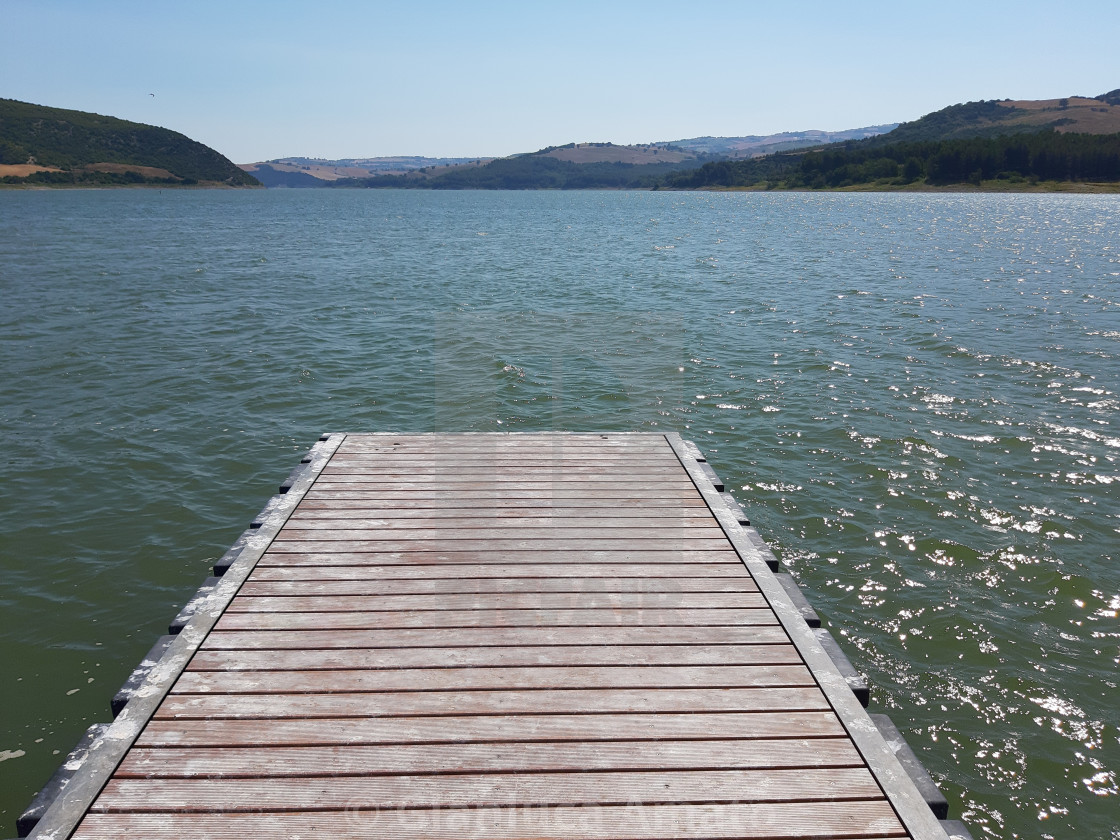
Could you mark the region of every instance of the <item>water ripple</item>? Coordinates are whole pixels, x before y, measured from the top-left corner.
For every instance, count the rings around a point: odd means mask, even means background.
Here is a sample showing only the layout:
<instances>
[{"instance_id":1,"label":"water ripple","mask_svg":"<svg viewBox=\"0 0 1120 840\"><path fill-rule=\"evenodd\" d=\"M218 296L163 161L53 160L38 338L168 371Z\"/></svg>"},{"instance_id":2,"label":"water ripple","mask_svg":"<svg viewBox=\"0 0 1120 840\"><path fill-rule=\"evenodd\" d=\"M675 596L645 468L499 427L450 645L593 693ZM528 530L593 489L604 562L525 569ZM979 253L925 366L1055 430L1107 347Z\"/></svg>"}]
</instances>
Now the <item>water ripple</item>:
<instances>
[{"instance_id":1,"label":"water ripple","mask_svg":"<svg viewBox=\"0 0 1120 840\"><path fill-rule=\"evenodd\" d=\"M7 469L0 490L1 666L13 689L0 730L0 816L10 823L88 722L105 717L108 696L318 433L330 430L679 430L704 449L875 686L873 691L980 836L1116 837L1120 748L1115 701L1120 663L1120 569L1115 562L1120 506L1120 202L1110 196L1042 196L588 193L198 192L0 192L0 419Z\"/></svg>"}]
</instances>

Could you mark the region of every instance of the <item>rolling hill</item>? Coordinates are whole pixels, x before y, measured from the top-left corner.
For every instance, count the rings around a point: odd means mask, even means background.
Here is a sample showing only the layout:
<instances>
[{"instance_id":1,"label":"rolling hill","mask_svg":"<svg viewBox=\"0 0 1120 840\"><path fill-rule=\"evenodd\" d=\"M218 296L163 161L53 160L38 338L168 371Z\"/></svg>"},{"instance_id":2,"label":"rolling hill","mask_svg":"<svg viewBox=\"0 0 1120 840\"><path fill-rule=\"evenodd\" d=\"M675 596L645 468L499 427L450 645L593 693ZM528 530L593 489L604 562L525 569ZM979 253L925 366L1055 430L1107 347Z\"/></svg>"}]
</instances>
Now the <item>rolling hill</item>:
<instances>
[{"instance_id":1,"label":"rolling hill","mask_svg":"<svg viewBox=\"0 0 1120 840\"><path fill-rule=\"evenodd\" d=\"M61 186L84 185L145 185L260 186L259 182L216 151L177 132L166 129L87 112L55 108L0 98L0 183Z\"/></svg>"},{"instance_id":2,"label":"rolling hill","mask_svg":"<svg viewBox=\"0 0 1120 840\"><path fill-rule=\"evenodd\" d=\"M889 143L940 140L950 140L1052 131L1061 133L1100 134L1120 133L1120 89L1095 97L1073 97L1049 100L989 100L953 105L926 115L914 121L900 124L892 131L874 138L871 145L884 145Z\"/></svg>"},{"instance_id":3,"label":"rolling hill","mask_svg":"<svg viewBox=\"0 0 1120 840\"><path fill-rule=\"evenodd\" d=\"M809 130L761 136L755 135L736 137L713 137L709 136L669 141L668 145L715 157L733 158L755 157L780 151L845 141L863 139L887 133L897 127L896 123L838 131Z\"/></svg>"},{"instance_id":4,"label":"rolling hill","mask_svg":"<svg viewBox=\"0 0 1120 840\"><path fill-rule=\"evenodd\" d=\"M670 173L696 168L702 161L696 156L659 147L601 144L570 144L559 147L549 147L533 153L493 159L485 163L453 166L414 171L403 175L390 175L323 182L322 186L341 187L433 189L498 189L521 190L548 189L639 189L652 187Z\"/></svg>"},{"instance_id":5,"label":"rolling hill","mask_svg":"<svg viewBox=\"0 0 1120 840\"><path fill-rule=\"evenodd\" d=\"M359 179L382 175L403 175L412 172L427 173L453 166L485 164L492 159L450 158L433 158L418 156L394 156L390 157L357 158L332 160L319 158L289 157L238 165L251 174L267 187L323 187L329 182L345 179Z\"/></svg>"},{"instance_id":6,"label":"rolling hill","mask_svg":"<svg viewBox=\"0 0 1120 840\"><path fill-rule=\"evenodd\" d=\"M1120 89L1095 97L1073 97L1054 100L972 102L950 106L899 126L886 134L857 141L831 144L749 160L708 162L694 171L668 176L661 185L679 189L940 189L960 187L991 190L1070 189L1114 192L1120 189Z\"/></svg>"},{"instance_id":7,"label":"rolling hill","mask_svg":"<svg viewBox=\"0 0 1120 840\"><path fill-rule=\"evenodd\" d=\"M756 157L776 151L875 136L896 127L892 124L832 132L818 131L784 132L776 135L731 137L701 137L677 141L627 145L608 142L575 142L505 158L480 159L399 157L329 160L293 157L240 165L268 187L311 187L338 186L430 188L629 188L649 187L664 174L699 167L705 160Z\"/></svg>"}]
</instances>

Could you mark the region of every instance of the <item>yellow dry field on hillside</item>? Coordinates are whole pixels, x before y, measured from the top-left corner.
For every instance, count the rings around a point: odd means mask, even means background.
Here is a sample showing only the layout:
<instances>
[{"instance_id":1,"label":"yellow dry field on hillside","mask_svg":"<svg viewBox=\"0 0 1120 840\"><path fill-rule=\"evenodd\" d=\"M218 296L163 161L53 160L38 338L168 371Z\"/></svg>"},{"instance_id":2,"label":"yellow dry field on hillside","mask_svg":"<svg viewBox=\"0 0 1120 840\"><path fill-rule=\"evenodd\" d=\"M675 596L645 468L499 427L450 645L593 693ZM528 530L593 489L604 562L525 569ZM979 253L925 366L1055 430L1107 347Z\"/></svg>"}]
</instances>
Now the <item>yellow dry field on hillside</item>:
<instances>
[{"instance_id":1,"label":"yellow dry field on hillside","mask_svg":"<svg viewBox=\"0 0 1120 840\"><path fill-rule=\"evenodd\" d=\"M1055 121L1069 119L1070 123L1058 126L1055 130L1065 133L1110 134L1120 132L1120 106L1114 106L1098 100L1078 97L1070 97L1065 108L1060 105L1063 100L1011 101L998 103L1004 106L1020 109L1029 113L1017 115L1007 124L1044 126Z\"/></svg>"},{"instance_id":2,"label":"yellow dry field on hillside","mask_svg":"<svg viewBox=\"0 0 1120 840\"><path fill-rule=\"evenodd\" d=\"M17 177L24 177L39 172L53 172L62 171L57 168L51 167L45 167L33 164L0 164L0 177L14 176Z\"/></svg>"}]
</instances>

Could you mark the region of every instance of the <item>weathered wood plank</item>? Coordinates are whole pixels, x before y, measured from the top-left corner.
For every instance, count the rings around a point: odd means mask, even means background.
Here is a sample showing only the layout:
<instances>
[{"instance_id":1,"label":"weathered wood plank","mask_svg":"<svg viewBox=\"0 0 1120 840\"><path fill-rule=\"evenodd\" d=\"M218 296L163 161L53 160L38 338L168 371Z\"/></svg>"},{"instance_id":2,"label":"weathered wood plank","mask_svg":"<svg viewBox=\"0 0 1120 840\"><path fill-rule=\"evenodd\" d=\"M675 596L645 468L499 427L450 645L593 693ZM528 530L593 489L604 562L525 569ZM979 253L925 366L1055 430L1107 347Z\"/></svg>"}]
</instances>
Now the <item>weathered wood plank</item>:
<instances>
[{"instance_id":1,"label":"weathered wood plank","mask_svg":"<svg viewBox=\"0 0 1120 840\"><path fill-rule=\"evenodd\" d=\"M590 646L510 647L475 647L309 650L200 650L190 662L190 671L250 670L335 670L383 668L418 668L518 666L604 665L793 665L802 662L793 645L655 645L637 646L606 645Z\"/></svg>"},{"instance_id":2,"label":"weathered wood plank","mask_svg":"<svg viewBox=\"0 0 1120 840\"><path fill-rule=\"evenodd\" d=\"M717 538L643 540L637 539L586 539L570 538L540 539L533 538L489 539L479 537L458 539L404 539L400 538L374 539L355 538L344 532L328 533L328 537L315 539L307 538L307 532L280 533L270 547L270 553L297 551L306 553L338 551L355 552L367 552L371 551L425 553L468 551L494 553L524 551L599 552L611 550L633 554L649 551L675 552L698 551L726 551L726 543Z\"/></svg>"},{"instance_id":3,"label":"weathered wood plank","mask_svg":"<svg viewBox=\"0 0 1120 840\"><path fill-rule=\"evenodd\" d=\"M467 448L461 451L449 449L436 449L426 452L416 449L390 451L364 451L359 447L354 448L348 447L339 453L341 457L347 459L391 460L438 459L533 461L583 460L588 459L615 460L665 460L674 456L671 448L662 449L627 445L613 448L589 447L567 448L556 450L548 450L525 448L513 448L505 450L482 450Z\"/></svg>"},{"instance_id":4,"label":"weathered wood plank","mask_svg":"<svg viewBox=\"0 0 1120 840\"><path fill-rule=\"evenodd\" d=\"M412 459L420 458L503 459L557 460L570 459L661 459L666 457L666 450L655 444L628 443L615 446L596 446L566 445L561 447L545 448L530 446L517 446L497 447L464 445L455 447L425 446L392 449L367 448L359 444L352 446L344 444L340 454L353 458ZM672 450L666 442L666 447L672 456Z\"/></svg>"},{"instance_id":5,"label":"weathered wood plank","mask_svg":"<svg viewBox=\"0 0 1120 840\"><path fill-rule=\"evenodd\" d=\"M312 487L301 503L300 510L360 508L373 506L378 510L392 511L409 510L437 510L448 508L481 509L487 511L573 509L593 516L605 512L613 516L620 510L656 509L660 511L698 510L710 515L710 510L701 498L683 493L666 494L635 488L617 493L591 492L584 494L566 492L558 495L545 491L532 491L513 495L496 492L385 491L381 493L371 489L345 491L338 489L320 491Z\"/></svg>"},{"instance_id":6,"label":"weathered wood plank","mask_svg":"<svg viewBox=\"0 0 1120 840\"><path fill-rule=\"evenodd\" d=\"M546 462L574 460L583 462L589 460L677 461L671 449L648 448L641 450L627 446L611 451L584 448L579 452L545 452L538 450L487 451L489 452L448 450L425 453L413 450L390 452L381 451L370 452L348 447L338 453L334 460L364 460L377 461L416 460L439 460L531 462L540 461Z\"/></svg>"},{"instance_id":7,"label":"weathered wood plank","mask_svg":"<svg viewBox=\"0 0 1120 840\"><path fill-rule=\"evenodd\" d=\"M251 576L253 581L428 580L494 580L511 579L542 580L628 578L636 581L671 580L681 576L728 581L752 580L736 555L714 555L726 559L722 562L695 560L691 562L664 562L655 557L649 563L633 562L629 563L597 558L595 563L582 562L578 556L565 564L561 560L515 563L504 562L482 563L457 555L451 561L441 563L436 555L429 563L402 562L396 557L378 554L322 554L312 555L292 553L278 557L264 556Z\"/></svg>"},{"instance_id":8,"label":"weathered wood plank","mask_svg":"<svg viewBox=\"0 0 1120 840\"><path fill-rule=\"evenodd\" d=\"M555 458L532 458L525 456L484 457L480 456L417 456L413 457L393 456L388 457L343 455L332 459L330 466L334 474L354 472L400 475L415 472L421 473L450 472L460 475L525 472L561 471L575 475L584 475L593 472L626 474L632 472L647 472L664 475L681 473L680 461L672 456L623 457L610 455Z\"/></svg>"},{"instance_id":9,"label":"weathered wood plank","mask_svg":"<svg viewBox=\"0 0 1120 840\"><path fill-rule=\"evenodd\" d=\"M469 436L453 435L446 437L417 435L388 445L358 436L349 436L340 449L347 453L367 452L388 454L415 453L461 454L466 453L512 453L554 457L565 455L577 456L620 453L625 454L644 453L663 454L668 445L663 436L632 436L616 435L608 440L599 440L590 435L577 435L547 432L548 440L544 442L538 434L522 437L480 436L474 439Z\"/></svg>"},{"instance_id":10,"label":"weathered wood plank","mask_svg":"<svg viewBox=\"0 0 1120 840\"><path fill-rule=\"evenodd\" d=\"M330 482L342 477L354 477L353 480L364 480L367 476L376 481L392 482L397 480L416 481L426 480L449 486L462 482L484 481L499 482L508 480L521 481L537 480L575 482L627 481L644 483L670 477L673 484L680 484L682 472L678 463L673 465L643 464L603 464L585 465L581 462L543 464L539 466L482 464L472 465L449 465L381 464L373 460L365 464L333 462L321 472L321 481Z\"/></svg>"},{"instance_id":11,"label":"weathered wood plank","mask_svg":"<svg viewBox=\"0 0 1120 840\"><path fill-rule=\"evenodd\" d=\"M705 666L589 666L387 669L319 671L199 671L189 670L180 676L173 690L178 694L253 694L344 693L401 691L445 691L563 689L624 689L809 687L817 685L806 667L798 665Z\"/></svg>"},{"instance_id":12,"label":"weathered wood plank","mask_svg":"<svg viewBox=\"0 0 1120 840\"><path fill-rule=\"evenodd\" d=\"M421 595L327 595L319 593L313 595L255 596L242 592L227 610L227 614L246 612L327 612L412 611L598 609L672 608L677 609L706 608L743 608L758 609L768 607L765 599L756 592L703 593L649 592L636 587L634 591L613 593L578 591L563 593L488 593Z\"/></svg>"},{"instance_id":13,"label":"weathered wood plank","mask_svg":"<svg viewBox=\"0 0 1120 840\"><path fill-rule=\"evenodd\" d=\"M391 629L315 630L214 630L204 642L201 649L314 649L365 648L478 646L487 647L564 645L569 646L617 645L768 644L789 644L789 637L779 625L759 626L671 626L523 627Z\"/></svg>"},{"instance_id":14,"label":"weathered wood plank","mask_svg":"<svg viewBox=\"0 0 1120 840\"><path fill-rule=\"evenodd\" d=\"M593 773L554 773L365 777L241 779L237 784L211 779L112 779L94 809L94 813L226 812L440 808L583 804L622 805L639 802L643 805L766 802L831 802L881 799L883 795L865 768L829 768L825 769L702 771L608 771Z\"/></svg>"},{"instance_id":15,"label":"weathered wood plank","mask_svg":"<svg viewBox=\"0 0 1120 840\"><path fill-rule=\"evenodd\" d=\"M243 840L247 837L329 836L333 840L367 840L372 837L388 840L520 840L527 838L565 838L569 840L665 840L672 837L681 840L754 840L764 838L845 838L852 840L906 836L891 807L883 801L836 802L823 809L819 803L778 803L530 808L473 808L402 811L377 809L319 813L281 812L224 814L91 814L84 820L72 840L93 840L97 838L143 837L147 840L180 840L184 837L205 837L209 840Z\"/></svg>"},{"instance_id":16,"label":"weathered wood plank","mask_svg":"<svg viewBox=\"0 0 1120 840\"><path fill-rule=\"evenodd\" d=\"M675 462L679 470L679 463L671 449L665 450L630 451L626 449L594 452L586 449L580 452L557 453L520 451L500 452L451 452L423 453L419 452L367 453L349 450L340 452L331 464L358 462L377 464L416 461L423 461L466 463L482 463L493 465L508 463L519 466L523 464L569 462L577 466L592 461L608 463L617 461L667 464Z\"/></svg>"},{"instance_id":17,"label":"weathered wood plank","mask_svg":"<svg viewBox=\"0 0 1120 840\"><path fill-rule=\"evenodd\" d=\"M355 540L389 542L404 545L413 542L453 545L465 541L481 546L495 546L494 550L500 550L503 545L550 548L552 542L578 549L632 545L636 550L645 547L664 550L697 548L715 550L723 548L726 542L721 530L710 525L659 524L646 527L628 527L610 528L587 525L544 527L522 529L497 523L487 524L476 523L458 528L426 527L405 528L368 526L359 520L345 527L298 523L286 528L276 537L277 541L346 541Z\"/></svg>"},{"instance_id":18,"label":"weathered wood plank","mask_svg":"<svg viewBox=\"0 0 1120 840\"><path fill-rule=\"evenodd\" d=\"M463 475L446 475L418 473L414 475L366 475L355 473L324 475L315 482L318 489L328 489L340 484L369 485L386 489L438 489L442 492L462 490L496 488L508 491L560 488L572 491L585 491L624 490L639 484L645 488L666 491L686 492L695 485L679 475L641 475L632 477L621 473L590 473L583 475L565 475L563 471L558 470L550 472L509 474L494 473Z\"/></svg>"},{"instance_id":19,"label":"weathered wood plank","mask_svg":"<svg viewBox=\"0 0 1120 840\"><path fill-rule=\"evenodd\" d=\"M670 447L663 434L625 433L613 435L610 439L594 439L590 436L563 432L531 433L499 437L488 433L474 436L468 434L436 435L425 433L414 435L412 440L387 447L375 438L365 435L352 435L343 445L343 451L348 453L369 451L399 455L425 450L458 454L481 449L485 454L509 450L524 451L540 457L558 457L572 449L578 449L582 452L617 452L624 455L645 451L662 454Z\"/></svg>"},{"instance_id":20,"label":"weathered wood plank","mask_svg":"<svg viewBox=\"0 0 1120 840\"><path fill-rule=\"evenodd\" d=\"M397 550L384 543L287 542L274 542L258 564L257 568L276 565L290 567L301 565L375 565L456 564L513 566L518 563L541 565L635 564L649 567L651 577L657 574L656 566L663 563L677 565L693 562L697 567L720 563L736 570L733 575L750 576L738 555L728 550L693 549L667 550L660 549L634 550L619 548L564 550L551 547L490 551L464 546L450 550L415 550L423 546L412 546L412 550Z\"/></svg>"},{"instance_id":21,"label":"weathered wood plank","mask_svg":"<svg viewBox=\"0 0 1120 840\"><path fill-rule=\"evenodd\" d=\"M619 713L799 711L824 711L830 708L818 688L759 688L751 689L612 689L558 689L521 691L397 692L344 694L249 695L214 696L170 693L157 711L155 719L263 718L290 719L439 715L443 716L553 713L558 714Z\"/></svg>"},{"instance_id":22,"label":"weathered wood plank","mask_svg":"<svg viewBox=\"0 0 1120 840\"><path fill-rule=\"evenodd\" d=\"M377 450L365 449L360 446L348 447L344 444L345 449L339 453L343 458L359 460L454 460L477 461L543 461L632 460L663 461L674 455L671 448L666 444L668 451L651 446L629 444L624 446L608 447L568 446L551 450L529 447L490 448L466 446L461 449L434 447L388 450Z\"/></svg>"},{"instance_id":23,"label":"weathered wood plank","mask_svg":"<svg viewBox=\"0 0 1120 840\"><path fill-rule=\"evenodd\" d=\"M288 747L268 746L209 748L160 748L134 747L114 775L118 778L171 777L250 778L254 777L371 775L551 771L647 770L853 767L862 763L848 738L708 740L663 740L632 742L541 742L528 749L498 748L486 743L363 745Z\"/></svg>"},{"instance_id":24,"label":"weathered wood plank","mask_svg":"<svg viewBox=\"0 0 1120 840\"><path fill-rule=\"evenodd\" d=\"M668 578L485 578L389 579L372 575L365 579L344 581L315 579L276 581L251 578L240 589L238 603L244 598L283 597L368 596L387 598L396 596L423 595L441 596L510 593L551 594L575 593L583 595L658 598L682 593L699 594L756 593L758 587L750 577L734 578L690 577Z\"/></svg>"},{"instance_id":25,"label":"weathered wood plank","mask_svg":"<svg viewBox=\"0 0 1120 840\"><path fill-rule=\"evenodd\" d=\"M652 508L638 504L628 508L586 508L539 505L531 509L520 507L495 507L491 506L423 508L409 507L385 510L372 501L364 506L359 501L345 501L345 506L319 502L312 506L300 506L287 521L292 524L310 521L345 521L353 517L381 517L383 521L402 526L405 521L419 522L422 527L442 526L449 520L462 520L476 523L480 521L522 526L528 523L544 520L567 525L569 520L585 526L603 524L613 527L642 527L658 521L693 523L717 522L707 508Z\"/></svg>"},{"instance_id":26,"label":"weathered wood plank","mask_svg":"<svg viewBox=\"0 0 1120 840\"><path fill-rule=\"evenodd\" d=\"M336 482L330 485L313 486L306 496L308 502L343 500L377 501L389 509L394 501L409 506L426 504L464 506L474 502L504 507L531 506L546 504L561 504L565 506L582 506L636 504L647 504L674 508L679 504L697 507L695 494L686 488L668 489L638 487L583 489L553 486L536 489L517 489L492 487L480 489L460 488L450 490L433 487L406 489L388 489L374 485L344 482Z\"/></svg>"},{"instance_id":27,"label":"weathered wood plank","mask_svg":"<svg viewBox=\"0 0 1120 840\"><path fill-rule=\"evenodd\" d=\"M463 452L477 450L489 452L514 449L547 454L572 450L610 450L635 451L643 449L662 452L667 445L664 436L648 432L613 432L606 436L593 432L551 431L512 433L508 435L493 435L483 432L460 435L433 435L429 432L418 432L407 435L350 435L343 444L344 451L370 450L396 452L417 450Z\"/></svg>"},{"instance_id":28,"label":"weathered wood plank","mask_svg":"<svg viewBox=\"0 0 1120 840\"><path fill-rule=\"evenodd\" d=\"M332 494L330 498L305 499L293 515L303 518L318 516L330 518L345 517L348 510L369 510L386 517L436 520L445 516L520 517L539 516L562 516L592 519L624 515L631 518L706 518L712 516L710 509L699 499L656 498L648 499L617 497L612 505L603 505L600 500L511 498L500 500L489 498L476 499L441 497L435 499L419 497L407 501L371 498L339 498L339 494Z\"/></svg>"},{"instance_id":29,"label":"weathered wood plank","mask_svg":"<svg viewBox=\"0 0 1120 840\"><path fill-rule=\"evenodd\" d=\"M288 613L226 612L216 625L216 630L325 630L344 629L574 627L593 629L604 627L636 627L661 628L675 626L718 626L777 625L777 619L769 608L745 609L725 608L665 609L653 608L619 609L491 609L412 612L340 612Z\"/></svg>"},{"instance_id":30,"label":"weathered wood plank","mask_svg":"<svg viewBox=\"0 0 1120 840\"><path fill-rule=\"evenodd\" d=\"M585 517L497 517L486 515L467 517L422 518L418 517L386 518L363 517L359 515L341 516L336 513L332 518L297 514L288 519L285 530L375 530L439 532L477 529L524 532L531 529L535 535L538 531L546 535L556 531L576 530L602 536L618 531L628 531L633 537L650 538L660 533L693 535L700 530L702 536L722 535L722 531L714 517L677 518L671 515L658 518L603 518L589 519Z\"/></svg>"},{"instance_id":31,"label":"weathered wood plank","mask_svg":"<svg viewBox=\"0 0 1120 840\"><path fill-rule=\"evenodd\" d=\"M412 718L359 718L296 720L156 720L148 725L136 743L141 746L221 747L269 745L306 746L492 742L673 740L751 739L843 737L845 731L832 712L754 712L750 713L670 714L630 715L620 714L426 717Z\"/></svg>"},{"instance_id":32,"label":"weathered wood plank","mask_svg":"<svg viewBox=\"0 0 1120 840\"><path fill-rule=\"evenodd\" d=\"M328 498L339 493L353 493L357 495L340 498L395 498L408 500L416 496L434 499L490 498L504 503L515 496L526 499L596 499L606 503L624 497L636 499L669 498L693 498L695 489L691 484L658 482L653 485L643 481L640 487L625 481L602 482L594 485L559 482L504 482L498 483L462 482L451 488L433 482L385 483L337 480L328 482L317 482L310 494L313 499Z\"/></svg>"}]
</instances>

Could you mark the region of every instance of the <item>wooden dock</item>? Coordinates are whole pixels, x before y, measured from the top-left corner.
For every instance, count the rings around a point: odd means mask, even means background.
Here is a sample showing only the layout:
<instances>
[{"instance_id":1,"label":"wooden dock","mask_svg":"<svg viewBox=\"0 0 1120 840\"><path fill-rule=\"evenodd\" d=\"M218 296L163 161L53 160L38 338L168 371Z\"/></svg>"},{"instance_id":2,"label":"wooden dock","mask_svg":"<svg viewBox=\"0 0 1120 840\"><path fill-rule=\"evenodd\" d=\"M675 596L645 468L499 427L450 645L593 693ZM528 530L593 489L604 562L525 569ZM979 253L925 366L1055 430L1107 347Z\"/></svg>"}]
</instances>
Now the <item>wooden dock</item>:
<instances>
[{"instance_id":1,"label":"wooden dock","mask_svg":"<svg viewBox=\"0 0 1120 840\"><path fill-rule=\"evenodd\" d=\"M939 838L948 836L712 482L694 447L673 434L363 435L327 435L244 539L231 565L34 830L34 837L61 838L408 838Z\"/></svg>"}]
</instances>

